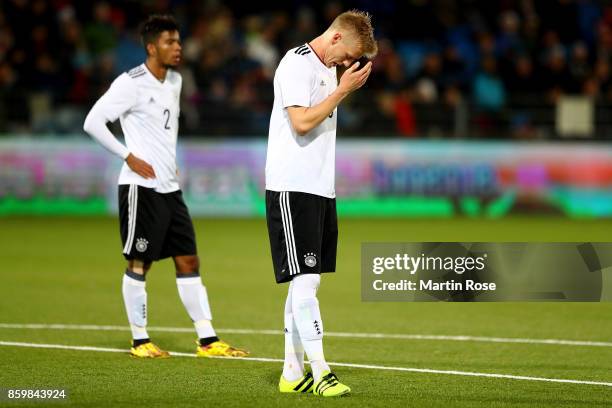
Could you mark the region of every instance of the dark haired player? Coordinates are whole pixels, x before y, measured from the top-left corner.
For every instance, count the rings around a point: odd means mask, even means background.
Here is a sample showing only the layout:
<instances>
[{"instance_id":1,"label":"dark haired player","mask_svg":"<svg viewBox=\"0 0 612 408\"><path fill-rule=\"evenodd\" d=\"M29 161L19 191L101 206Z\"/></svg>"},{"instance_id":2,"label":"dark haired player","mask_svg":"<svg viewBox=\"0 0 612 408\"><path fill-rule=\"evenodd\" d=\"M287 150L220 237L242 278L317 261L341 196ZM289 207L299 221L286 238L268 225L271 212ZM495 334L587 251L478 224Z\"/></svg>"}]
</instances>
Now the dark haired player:
<instances>
[{"instance_id":1,"label":"dark haired player","mask_svg":"<svg viewBox=\"0 0 612 408\"><path fill-rule=\"evenodd\" d=\"M133 340L130 354L135 357L152 358L168 357L169 353L152 343L147 332L147 294L145 288L145 277L153 262L164 258L173 257L179 295L194 325L199 338L197 356L224 356L239 357L246 356L249 352L231 347L217 337L211 323L212 318L206 290L199 275L199 259L197 255L194 229L178 183L176 160L176 146L178 130L179 104L182 80L180 74L175 70L181 59L181 45L177 22L169 15L155 15L149 17L140 30L147 56L145 62L116 78L108 90L93 106L84 123L84 130L107 149L125 161L119 176L119 215L123 253L128 263L123 279L122 291ZM127 147L119 142L105 125L119 119Z\"/></svg>"}]
</instances>

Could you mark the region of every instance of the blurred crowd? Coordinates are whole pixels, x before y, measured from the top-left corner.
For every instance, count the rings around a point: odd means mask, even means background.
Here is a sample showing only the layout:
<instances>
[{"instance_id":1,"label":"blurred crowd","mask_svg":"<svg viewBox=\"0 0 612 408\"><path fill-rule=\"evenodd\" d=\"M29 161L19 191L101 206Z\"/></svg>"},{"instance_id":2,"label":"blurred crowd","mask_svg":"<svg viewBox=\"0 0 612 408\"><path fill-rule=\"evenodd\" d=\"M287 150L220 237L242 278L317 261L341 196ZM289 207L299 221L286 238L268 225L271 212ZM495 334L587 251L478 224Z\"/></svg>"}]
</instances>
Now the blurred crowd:
<instances>
[{"instance_id":1,"label":"blurred crowd","mask_svg":"<svg viewBox=\"0 0 612 408\"><path fill-rule=\"evenodd\" d=\"M492 133L529 138L536 123L545 122L557 100L564 95L584 95L602 106L612 105L612 6L592 0L433 0L291 1L274 3L204 0L95 1L57 0L2 0L0 11L0 133L80 133L82 122L89 108L119 74L143 62L145 55L138 36L138 25L149 13L172 13L181 25L184 59L180 69L183 77L181 133L187 135L222 136L266 136L273 95L272 81L276 65L287 50L317 37L341 11L354 7L371 12L380 51L374 62L374 71L365 88L354 94L341 109L339 116L341 133L355 135L457 135L457 128L465 133Z\"/></svg>"}]
</instances>

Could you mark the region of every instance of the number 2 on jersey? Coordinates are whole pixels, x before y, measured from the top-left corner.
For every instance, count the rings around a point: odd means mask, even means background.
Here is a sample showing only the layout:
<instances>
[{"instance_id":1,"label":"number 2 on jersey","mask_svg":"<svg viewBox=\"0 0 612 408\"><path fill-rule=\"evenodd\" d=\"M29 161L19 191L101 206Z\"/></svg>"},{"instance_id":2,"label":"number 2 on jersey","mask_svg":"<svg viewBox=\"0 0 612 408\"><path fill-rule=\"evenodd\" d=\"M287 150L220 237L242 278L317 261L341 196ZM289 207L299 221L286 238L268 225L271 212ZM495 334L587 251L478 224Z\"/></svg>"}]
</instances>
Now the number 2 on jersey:
<instances>
[{"instance_id":1,"label":"number 2 on jersey","mask_svg":"<svg viewBox=\"0 0 612 408\"><path fill-rule=\"evenodd\" d=\"M169 123L170 117L170 113L169 109L164 109L163 113L165 118L165 122L164 129L169 130L170 130Z\"/></svg>"}]
</instances>

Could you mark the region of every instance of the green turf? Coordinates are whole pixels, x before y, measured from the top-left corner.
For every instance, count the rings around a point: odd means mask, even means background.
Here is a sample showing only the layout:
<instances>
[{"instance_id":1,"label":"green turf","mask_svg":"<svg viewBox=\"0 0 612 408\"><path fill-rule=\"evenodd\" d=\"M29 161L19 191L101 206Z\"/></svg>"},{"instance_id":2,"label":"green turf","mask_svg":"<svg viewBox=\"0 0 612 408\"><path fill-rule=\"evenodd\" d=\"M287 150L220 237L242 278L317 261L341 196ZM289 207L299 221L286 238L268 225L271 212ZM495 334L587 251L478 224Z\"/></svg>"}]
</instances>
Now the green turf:
<instances>
[{"instance_id":1,"label":"green turf","mask_svg":"<svg viewBox=\"0 0 612 408\"><path fill-rule=\"evenodd\" d=\"M326 330L336 332L435 334L612 341L612 303L363 303L360 298L360 243L368 241L608 241L612 221L567 220L558 218L510 218L491 221L471 219L435 220L341 219L337 274L325 275L319 294ZM158 361L138 361L118 353L0 347L0 387L65 387L71 392L67 406L278 406L322 404L314 395L279 395L274 388L281 369L280 363L180 358ZM120 289L124 266L115 218L40 218L0 218L0 323L45 323L126 325ZM330 337L325 339L326 355L329 361L389 366L423 368L612 382L612 347L597 347L418 340L376 340ZM323 402L331 406L404 406L519 407L547 406L586 407L607 406L612 399L612 388L579 384L562 384L338 367L335 371L354 391L350 397ZM274 284L264 220L203 219L195 221L204 279L208 289L217 328L282 329L282 316L286 287ZM156 264L147 279L150 326L191 327L178 297L170 260ZM129 331L103 331L0 329L0 341L8 341L127 348ZM225 334L224 339L250 349L255 357L283 358L283 335ZM194 351L194 333L150 332L163 348L190 353Z\"/></svg>"}]
</instances>

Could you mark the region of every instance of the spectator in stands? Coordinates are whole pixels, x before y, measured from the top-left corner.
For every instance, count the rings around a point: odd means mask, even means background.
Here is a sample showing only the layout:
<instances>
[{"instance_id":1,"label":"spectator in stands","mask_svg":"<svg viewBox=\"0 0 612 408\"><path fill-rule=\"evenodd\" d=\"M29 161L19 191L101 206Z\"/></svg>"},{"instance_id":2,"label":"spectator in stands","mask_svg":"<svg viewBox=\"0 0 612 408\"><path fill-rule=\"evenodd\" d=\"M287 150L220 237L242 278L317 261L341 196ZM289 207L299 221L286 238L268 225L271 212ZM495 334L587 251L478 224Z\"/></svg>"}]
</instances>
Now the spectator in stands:
<instances>
[{"instance_id":1,"label":"spectator in stands","mask_svg":"<svg viewBox=\"0 0 612 408\"><path fill-rule=\"evenodd\" d=\"M506 102L506 90L502 81L497 72L496 60L493 55L483 57L481 69L477 74L474 80L472 91L472 95L475 107L478 113L476 120L479 126L480 130L488 131L501 125L502 121L503 110Z\"/></svg>"},{"instance_id":2,"label":"spectator in stands","mask_svg":"<svg viewBox=\"0 0 612 408\"><path fill-rule=\"evenodd\" d=\"M98 98L118 73L133 65L130 60L142 52L133 35L135 23L151 12L174 12L183 23L184 63L182 69L184 81L182 128L194 134L216 135L237 134L259 135L264 127L262 112L268 111L271 104L272 74L279 57L288 49L306 41L342 10L359 2L296 3L250 6L237 1L213 2L186 0L175 2L121 2L117 0L97 0L93 2L32 0L3 0L0 10L0 96L0 116L3 129L31 130L34 122L41 129L41 112L48 110L44 123L51 132L64 127L53 124L68 110L75 116ZM554 102L560 95L570 93L592 95L600 103L612 104L612 89L609 64L612 60L612 6L595 0L528 0L501 2L447 0L443 2L368 2L377 23L381 52L374 64L372 77L363 93L346 103L343 128L352 133L427 134L425 122L435 125L455 117L455 109L463 109L470 100L480 114L514 109L513 102L528 94L531 104ZM510 114L508 121L523 129L524 120L514 120ZM453 126L442 125L445 132Z\"/></svg>"},{"instance_id":3,"label":"spectator in stands","mask_svg":"<svg viewBox=\"0 0 612 408\"><path fill-rule=\"evenodd\" d=\"M529 54L519 54L512 63L507 77L505 82L507 89L511 90L518 97L533 96L539 91L540 87L539 79L533 62Z\"/></svg>"},{"instance_id":4,"label":"spectator in stands","mask_svg":"<svg viewBox=\"0 0 612 408\"><path fill-rule=\"evenodd\" d=\"M550 102L556 102L560 96L571 91L572 87L572 78L569 73L566 62L565 49L561 46L556 46L549 50L548 51L548 55L545 56L542 79L543 88Z\"/></svg>"},{"instance_id":5,"label":"spectator in stands","mask_svg":"<svg viewBox=\"0 0 612 408\"><path fill-rule=\"evenodd\" d=\"M421 70L417 75L414 81L414 88L416 100L421 103L434 103L439 101L443 90L442 85L443 81L442 72L442 57L437 51L430 51L424 58L423 66Z\"/></svg>"}]
</instances>

